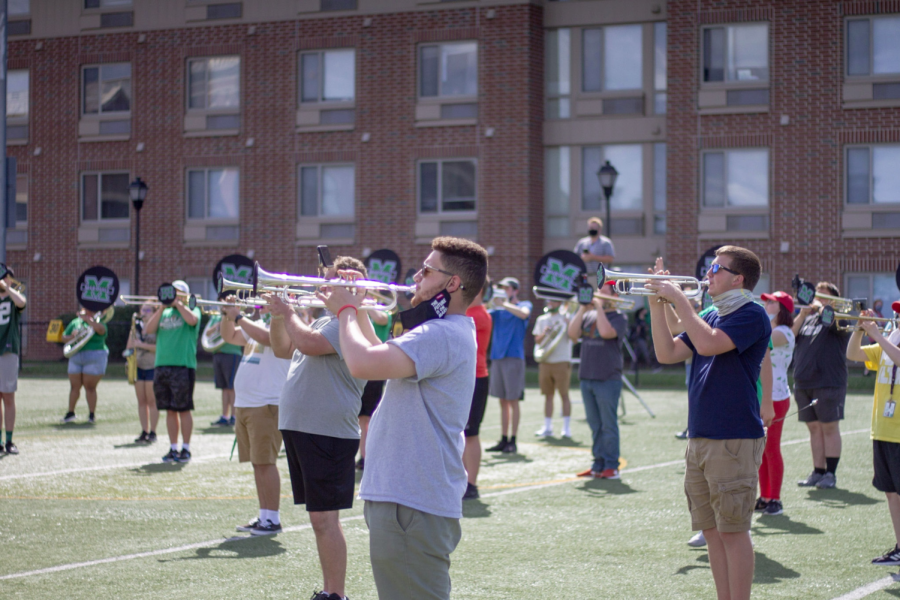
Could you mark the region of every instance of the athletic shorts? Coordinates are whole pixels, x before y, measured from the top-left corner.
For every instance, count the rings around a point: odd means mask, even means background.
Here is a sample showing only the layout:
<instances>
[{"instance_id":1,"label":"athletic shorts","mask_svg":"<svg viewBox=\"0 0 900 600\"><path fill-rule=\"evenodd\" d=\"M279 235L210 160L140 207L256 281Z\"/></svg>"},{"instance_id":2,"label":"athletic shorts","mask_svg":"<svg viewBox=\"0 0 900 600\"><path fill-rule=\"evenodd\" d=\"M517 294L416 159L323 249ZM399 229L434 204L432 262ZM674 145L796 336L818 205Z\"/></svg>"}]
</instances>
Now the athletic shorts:
<instances>
[{"instance_id":1,"label":"athletic shorts","mask_svg":"<svg viewBox=\"0 0 900 600\"><path fill-rule=\"evenodd\" d=\"M216 389L232 390L234 387L234 381L240 361L242 357L239 355L223 353L213 354L214 377Z\"/></svg>"},{"instance_id":2,"label":"athletic shorts","mask_svg":"<svg viewBox=\"0 0 900 600\"><path fill-rule=\"evenodd\" d=\"M385 385L385 380L379 381L368 381L364 388L361 399L361 407L359 416L371 417L381 400Z\"/></svg>"},{"instance_id":3,"label":"athletic shorts","mask_svg":"<svg viewBox=\"0 0 900 600\"><path fill-rule=\"evenodd\" d=\"M525 377L525 360L521 358L514 358L508 357L493 360L490 369L490 395L505 400L524 399Z\"/></svg>"},{"instance_id":4,"label":"athletic shorts","mask_svg":"<svg viewBox=\"0 0 900 600\"><path fill-rule=\"evenodd\" d=\"M194 409L193 395L195 380L195 369L179 366L159 366L154 369L153 387L158 410L170 410L176 412L190 411Z\"/></svg>"},{"instance_id":5,"label":"athletic shorts","mask_svg":"<svg viewBox=\"0 0 900 600\"><path fill-rule=\"evenodd\" d=\"M108 361L108 350L90 350L79 352L70 358L68 364L68 374L82 374L96 376L101 376L105 375Z\"/></svg>"},{"instance_id":6,"label":"athletic shorts","mask_svg":"<svg viewBox=\"0 0 900 600\"><path fill-rule=\"evenodd\" d=\"M0 393L14 393L17 391L18 369L19 362L17 353L5 353L0 356Z\"/></svg>"},{"instance_id":7,"label":"athletic shorts","mask_svg":"<svg viewBox=\"0 0 900 600\"><path fill-rule=\"evenodd\" d=\"M765 437L754 439L737 439L717 440L705 438L689 438L685 454L686 464L684 482L684 489L691 515L692 529L696 531L715 528L720 532L741 532L750 530L756 495L759 469L765 447Z\"/></svg>"},{"instance_id":8,"label":"athletic shorts","mask_svg":"<svg viewBox=\"0 0 900 600\"><path fill-rule=\"evenodd\" d=\"M154 381L154 369L143 369L137 368L137 376L136 381Z\"/></svg>"},{"instance_id":9,"label":"athletic shorts","mask_svg":"<svg viewBox=\"0 0 900 600\"><path fill-rule=\"evenodd\" d=\"M544 396L552 396L556 390L562 394L567 394L570 388L571 374L571 363L567 362L561 362L559 363L539 363L539 386L541 391Z\"/></svg>"},{"instance_id":10,"label":"athletic shorts","mask_svg":"<svg viewBox=\"0 0 900 600\"><path fill-rule=\"evenodd\" d=\"M474 437L479 435L480 425L483 419L487 402L489 386L489 377L476 378L472 402L467 424L464 433L465 437Z\"/></svg>"},{"instance_id":11,"label":"athletic shorts","mask_svg":"<svg viewBox=\"0 0 900 600\"><path fill-rule=\"evenodd\" d=\"M287 456L293 494L295 504L305 504L308 512L332 511L352 508L355 488L355 459L359 446L359 439L346 439L289 430L281 430Z\"/></svg>"},{"instance_id":12,"label":"athletic shorts","mask_svg":"<svg viewBox=\"0 0 900 600\"><path fill-rule=\"evenodd\" d=\"M900 493L900 443L873 440L873 452L874 472L873 485L877 490L887 493Z\"/></svg>"},{"instance_id":13,"label":"athletic shorts","mask_svg":"<svg viewBox=\"0 0 900 600\"><path fill-rule=\"evenodd\" d=\"M235 407L235 432L237 440L239 462L250 462L255 465L274 465L276 461L282 445L282 435L278 428L278 405L266 405L258 407Z\"/></svg>"},{"instance_id":14,"label":"athletic shorts","mask_svg":"<svg viewBox=\"0 0 900 600\"><path fill-rule=\"evenodd\" d=\"M844 420L844 410L846 389L841 387L811 388L797 388L795 390L795 398L799 412L798 417L799 422L821 422L826 423ZM814 398L818 400L815 406L806 409Z\"/></svg>"}]
</instances>

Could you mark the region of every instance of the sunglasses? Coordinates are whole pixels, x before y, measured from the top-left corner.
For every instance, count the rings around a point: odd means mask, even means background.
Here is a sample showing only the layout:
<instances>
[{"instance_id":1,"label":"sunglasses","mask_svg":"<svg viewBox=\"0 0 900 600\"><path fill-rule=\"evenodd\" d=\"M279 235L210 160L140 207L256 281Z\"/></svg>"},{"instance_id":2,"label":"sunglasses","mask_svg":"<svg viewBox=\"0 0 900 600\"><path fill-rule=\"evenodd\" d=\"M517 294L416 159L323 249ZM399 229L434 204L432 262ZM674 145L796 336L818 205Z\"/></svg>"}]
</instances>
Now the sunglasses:
<instances>
[{"instance_id":1,"label":"sunglasses","mask_svg":"<svg viewBox=\"0 0 900 600\"><path fill-rule=\"evenodd\" d=\"M424 262L420 270L423 277L427 277L430 272L438 272L452 277L456 274L445 270L431 266Z\"/></svg>"},{"instance_id":2,"label":"sunglasses","mask_svg":"<svg viewBox=\"0 0 900 600\"><path fill-rule=\"evenodd\" d=\"M722 270L726 271L734 275L741 275L737 272L720 264L716 263L712 264L709 270L712 274L715 274Z\"/></svg>"}]
</instances>

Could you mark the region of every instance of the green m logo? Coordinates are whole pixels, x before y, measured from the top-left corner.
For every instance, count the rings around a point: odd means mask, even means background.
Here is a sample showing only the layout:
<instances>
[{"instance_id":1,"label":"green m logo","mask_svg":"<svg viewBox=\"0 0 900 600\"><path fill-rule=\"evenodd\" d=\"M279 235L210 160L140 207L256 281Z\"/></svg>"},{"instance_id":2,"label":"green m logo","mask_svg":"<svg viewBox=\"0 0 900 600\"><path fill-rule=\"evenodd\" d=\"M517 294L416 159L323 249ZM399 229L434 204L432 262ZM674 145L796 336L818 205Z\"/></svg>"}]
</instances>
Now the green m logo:
<instances>
[{"instance_id":1,"label":"green m logo","mask_svg":"<svg viewBox=\"0 0 900 600\"><path fill-rule=\"evenodd\" d=\"M575 286L575 281L581 271L576 265L564 263L558 259L550 257L545 265L541 266L541 277L539 283L541 285L563 290L572 291Z\"/></svg>"},{"instance_id":2,"label":"green m logo","mask_svg":"<svg viewBox=\"0 0 900 600\"><path fill-rule=\"evenodd\" d=\"M247 284L251 283L252 267L243 265L237 265L229 263L222 263L221 271L224 277L230 281Z\"/></svg>"},{"instance_id":3,"label":"green m logo","mask_svg":"<svg viewBox=\"0 0 900 600\"><path fill-rule=\"evenodd\" d=\"M110 277L103 277L98 279L97 276L87 275L81 288L81 299L87 301L94 301L104 303L108 303L112 302L116 295L117 290L115 289L114 280Z\"/></svg>"},{"instance_id":4,"label":"green m logo","mask_svg":"<svg viewBox=\"0 0 900 600\"><path fill-rule=\"evenodd\" d=\"M395 282L397 277L397 262L392 260L382 261L379 259L372 259L368 268L368 272L369 278L387 284Z\"/></svg>"}]
</instances>

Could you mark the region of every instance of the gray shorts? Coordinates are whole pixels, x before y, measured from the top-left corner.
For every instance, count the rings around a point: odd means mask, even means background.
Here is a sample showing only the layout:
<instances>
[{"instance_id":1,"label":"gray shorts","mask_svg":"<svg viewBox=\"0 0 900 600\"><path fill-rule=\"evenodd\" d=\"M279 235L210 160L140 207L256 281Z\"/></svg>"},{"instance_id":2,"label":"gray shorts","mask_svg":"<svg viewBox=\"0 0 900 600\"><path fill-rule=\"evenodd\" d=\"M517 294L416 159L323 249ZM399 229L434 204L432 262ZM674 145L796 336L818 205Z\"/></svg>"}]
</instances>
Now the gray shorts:
<instances>
[{"instance_id":1,"label":"gray shorts","mask_svg":"<svg viewBox=\"0 0 900 600\"><path fill-rule=\"evenodd\" d=\"M0 356L0 393L14 393L17 391L18 369L19 362L17 353L5 353Z\"/></svg>"},{"instance_id":2,"label":"gray shorts","mask_svg":"<svg viewBox=\"0 0 900 600\"><path fill-rule=\"evenodd\" d=\"M521 358L509 358L493 359L490 370L490 395L507 400L524 399L525 377L525 360Z\"/></svg>"},{"instance_id":3,"label":"gray shorts","mask_svg":"<svg viewBox=\"0 0 900 600\"><path fill-rule=\"evenodd\" d=\"M104 376L106 371L108 362L108 350L84 350L79 352L70 358L68 364L68 374L77 374L81 373L94 376Z\"/></svg>"},{"instance_id":4,"label":"gray shorts","mask_svg":"<svg viewBox=\"0 0 900 600\"><path fill-rule=\"evenodd\" d=\"M814 388L803 388L795 387L795 400L799 411L797 419L801 422L817 422L829 423L844 419L844 412L846 388L838 387ZM807 408L814 399L818 400L815 406Z\"/></svg>"}]
</instances>

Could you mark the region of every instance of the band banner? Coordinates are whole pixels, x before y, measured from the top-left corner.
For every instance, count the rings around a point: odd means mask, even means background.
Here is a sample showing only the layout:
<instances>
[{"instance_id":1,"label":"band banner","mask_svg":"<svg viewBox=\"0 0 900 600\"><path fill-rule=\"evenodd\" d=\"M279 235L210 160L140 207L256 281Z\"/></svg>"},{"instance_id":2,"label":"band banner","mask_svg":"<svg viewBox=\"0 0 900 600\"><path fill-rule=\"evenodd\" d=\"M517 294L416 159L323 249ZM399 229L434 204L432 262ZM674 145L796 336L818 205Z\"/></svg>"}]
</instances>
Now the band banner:
<instances>
[{"instance_id":1,"label":"band banner","mask_svg":"<svg viewBox=\"0 0 900 600\"><path fill-rule=\"evenodd\" d=\"M378 281L387 284L397 284L401 271L401 261L398 255L393 251L389 249L380 249L370 254L365 260L365 264L368 274L368 279Z\"/></svg>"},{"instance_id":2,"label":"band banner","mask_svg":"<svg viewBox=\"0 0 900 600\"><path fill-rule=\"evenodd\" d=\"M247 284L251 284L254 262L253 260L246 256L238 254L232 254L222 258L216 265L212 274L212 279L216 290L220 289L220 281L223 277L230 281Z\"/></svg>"},{"instance_id":3,"label":"band banner","mask_svg":"<svg viewBox=\"0 0 900 600\"><path fill-rule=\"evenodd\" d=\"M94 266L84 271L77 280L76 289L76 297L80 305L93 312L103 311L111 307L118 298L120 287L118 276L111 270L102 266Z\"/></svg>"},{"instance_id":4,"label":"band banner","mask_svg":"<svg viewBox=\"0 0 900 600\"><path fill-rule=\"evenodd\" d=\"M560 300L567 300L577 293L587 270L584 261L573 252L564 250L555 250L546 254L536 263L534 271L534 286L541 289L542 294L553 295L554 290L560 291Z\"/></svg>"}]
</instances>

